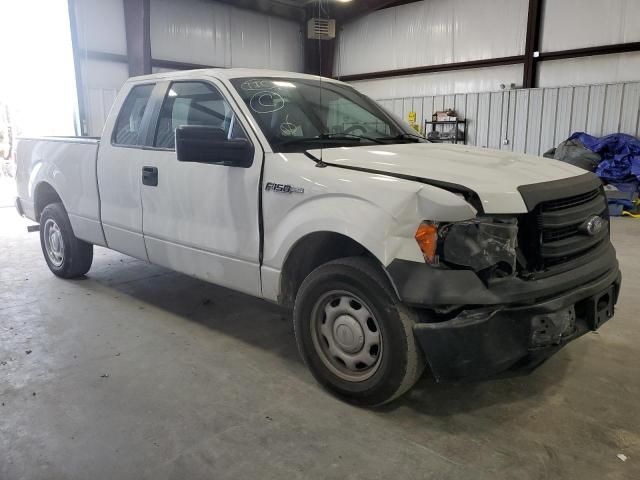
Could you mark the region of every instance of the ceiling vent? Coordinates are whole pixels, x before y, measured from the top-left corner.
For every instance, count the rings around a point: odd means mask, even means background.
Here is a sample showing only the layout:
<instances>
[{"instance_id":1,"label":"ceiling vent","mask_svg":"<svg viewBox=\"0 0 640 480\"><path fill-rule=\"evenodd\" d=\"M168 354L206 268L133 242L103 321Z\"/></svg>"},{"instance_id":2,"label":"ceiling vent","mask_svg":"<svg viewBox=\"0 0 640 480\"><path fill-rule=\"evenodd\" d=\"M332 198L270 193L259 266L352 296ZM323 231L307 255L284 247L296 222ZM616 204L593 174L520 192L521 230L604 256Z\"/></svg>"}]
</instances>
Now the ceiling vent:
<instances>
[{"instance_id":1,"label":"ceiling vent","mask_svg":"<svg viewBox=\"0 0 640 480\"><path fill-rule=\"evenodd\" d=\"M335 38L335 20L333 19L313 18L308 20L307 25L307 38L310 39L329 40Z\"/></svg>"}]
</instances>

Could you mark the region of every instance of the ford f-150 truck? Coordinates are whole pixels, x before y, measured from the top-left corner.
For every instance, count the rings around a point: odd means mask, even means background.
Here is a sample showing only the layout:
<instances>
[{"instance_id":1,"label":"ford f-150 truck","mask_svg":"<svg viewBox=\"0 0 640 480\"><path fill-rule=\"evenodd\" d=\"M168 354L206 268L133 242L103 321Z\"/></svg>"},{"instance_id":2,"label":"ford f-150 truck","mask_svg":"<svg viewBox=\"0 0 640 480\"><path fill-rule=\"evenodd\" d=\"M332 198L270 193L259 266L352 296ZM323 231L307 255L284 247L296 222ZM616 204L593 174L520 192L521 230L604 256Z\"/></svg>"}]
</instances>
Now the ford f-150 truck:
<instances>
[{"instance_id":1,"label":"ford f-150 truck","mask_svg":"<svg viewBox=\"0 0 640 480\"><path fill-rule=\"evenodd\" d=\"M427 366L438 383L483 378L531 370L567 343L611 318L622 280L610 238L607 205L601 182L595 175L558 161L504 151L430 143L384 109L343 82L301 74L247 69L211 69L148 75L126 81L106 121L102 137L21 139L18 148L18 212L37 222L45 261L54 274L65 279L81 276L90 270L94 244L291 308L299 351L316 379L339 397L361 405L376 405L390 401L409 389Z\"/></svg>"}]
</instances>

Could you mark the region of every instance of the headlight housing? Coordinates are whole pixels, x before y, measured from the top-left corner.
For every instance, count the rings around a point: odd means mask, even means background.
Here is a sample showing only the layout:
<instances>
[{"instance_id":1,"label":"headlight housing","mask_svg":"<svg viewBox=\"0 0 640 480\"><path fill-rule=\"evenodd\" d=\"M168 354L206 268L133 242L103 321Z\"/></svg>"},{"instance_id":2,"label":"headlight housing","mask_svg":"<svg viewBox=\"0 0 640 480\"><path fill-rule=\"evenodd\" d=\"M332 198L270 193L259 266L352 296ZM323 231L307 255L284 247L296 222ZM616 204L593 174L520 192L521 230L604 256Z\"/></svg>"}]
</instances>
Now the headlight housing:
<instances>
[{"instance_id":1,"label":"headlight housing","mask_svg":"<svg viewBox=\"0 0 640 480\"><path fill-rule=\"evenodd\" d=\"M479 217L471 220L447 223L422 222L418 228L415 237L427 263L433 266L445 268L457 268L470 269L480 273L488 272L492 275L503 276L513 275L516 271L518 226L516 218L501 218Z\"/></svg>"}]
</instances>

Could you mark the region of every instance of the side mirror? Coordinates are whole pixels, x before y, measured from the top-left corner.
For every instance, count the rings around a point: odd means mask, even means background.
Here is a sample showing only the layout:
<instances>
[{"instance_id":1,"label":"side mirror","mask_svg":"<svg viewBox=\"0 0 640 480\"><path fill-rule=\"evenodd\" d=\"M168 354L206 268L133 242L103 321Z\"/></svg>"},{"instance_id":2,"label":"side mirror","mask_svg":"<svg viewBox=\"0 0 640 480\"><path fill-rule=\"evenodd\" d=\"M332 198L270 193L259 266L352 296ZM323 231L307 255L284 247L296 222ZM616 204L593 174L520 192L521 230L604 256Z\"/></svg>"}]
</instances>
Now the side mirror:
<instances>
[{"instance_id":1,"label":"side mirror","mask_svg":"<svg viewBox=\"0 0 640 480\"><path fill-rule=\"evenodd\" d=\"M226 133L220 128L206 126L184 125L176 128L176 152L178 161L205 163L235 167L248 168L253 163L254 151L253 145L247 139L228 139Z\"/></svg>"}]
</instances>

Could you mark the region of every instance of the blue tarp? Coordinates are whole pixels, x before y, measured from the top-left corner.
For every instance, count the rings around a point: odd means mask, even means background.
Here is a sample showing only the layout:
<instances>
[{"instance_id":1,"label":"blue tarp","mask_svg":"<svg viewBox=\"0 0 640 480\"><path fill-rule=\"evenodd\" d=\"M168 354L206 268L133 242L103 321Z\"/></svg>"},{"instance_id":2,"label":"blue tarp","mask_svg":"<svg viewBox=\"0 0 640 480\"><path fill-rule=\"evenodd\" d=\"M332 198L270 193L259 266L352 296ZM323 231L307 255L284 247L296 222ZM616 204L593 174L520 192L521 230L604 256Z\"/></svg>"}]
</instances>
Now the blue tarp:
<instances>
[{"instance_id":1,"label":"blue tarp","mask_svg":"<svg viewBox=\"0 0 640 480\"><path fill-rule=\"evenodd\" d=\"M636 184L640 179L640 139L626 134L613 134L602 137L595 137L582 132L576 132L569 139L577 139L581 141L584 146L590 150L601 155L602 159L596 170L596 175L610 183L617 184L627 182Z\"/></svg>"}]
</instances>

